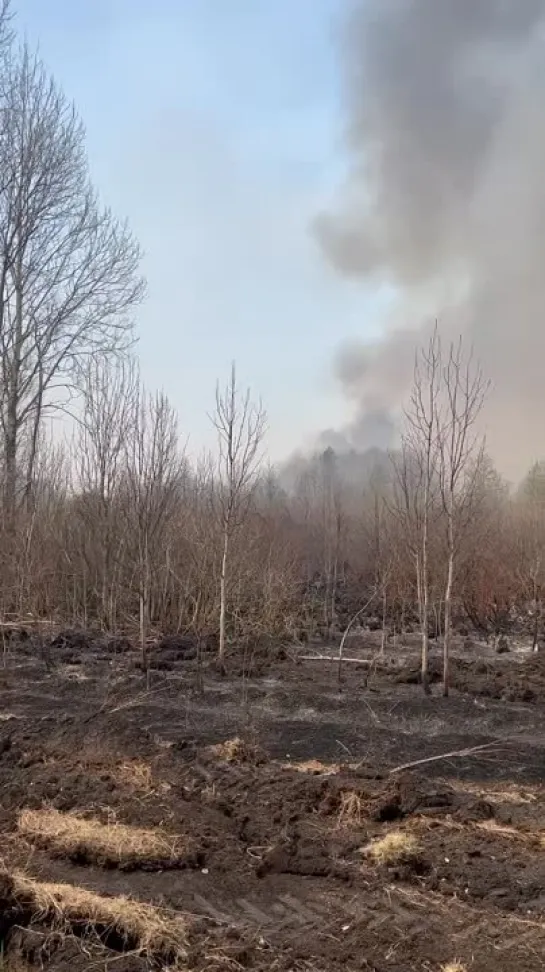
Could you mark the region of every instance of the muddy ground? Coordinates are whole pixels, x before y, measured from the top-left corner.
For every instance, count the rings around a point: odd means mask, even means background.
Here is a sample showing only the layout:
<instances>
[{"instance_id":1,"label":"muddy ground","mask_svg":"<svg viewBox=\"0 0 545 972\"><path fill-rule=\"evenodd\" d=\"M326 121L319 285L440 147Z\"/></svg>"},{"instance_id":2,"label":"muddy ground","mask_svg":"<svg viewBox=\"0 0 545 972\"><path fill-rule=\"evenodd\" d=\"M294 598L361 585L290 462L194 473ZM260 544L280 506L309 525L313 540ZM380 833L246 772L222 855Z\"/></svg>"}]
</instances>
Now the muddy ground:
<instances>
[{"instance_id":1,"label":"muddy ground","mask_svg":"<svg viewBox=\"0 0 545 972\"><path fill-rule=\"evenodd\" d=\"M455 961L473 972L543 969L545 962L545 659L516 646L501 656L485 645L460 643L453 661L453 694L442 699L438 682L428 698L416 683L416 645L389 647L386 660L377 662L374 636L363 635L347 644L345 664L342 685L324 648L257 649L230 657L226 678L217 673L210 653L199 664L189 641L168 639L153 652L151 687L147 692L137 654L127 641L69 634L46 644L14 637L7 647L0 676L0 824L2 835L0 886L0 969L97 970L128 972L173 967L194 970L374 970L378 972L439 971ZM65 914L51 892L48 906L18 889L13 874L32 880L150 904L167 916L186 916L187 936L183 957L150 947L82 912ZM172 836L185 850L170 859L122 853L118 861L82 841L61 849L45 835L24 833L20 813L46 809L116 829L119 824ZM371 852L377 841L394 832L413 839L411 854L399 860L376 861Z\"/></svg>"}]
</instances>

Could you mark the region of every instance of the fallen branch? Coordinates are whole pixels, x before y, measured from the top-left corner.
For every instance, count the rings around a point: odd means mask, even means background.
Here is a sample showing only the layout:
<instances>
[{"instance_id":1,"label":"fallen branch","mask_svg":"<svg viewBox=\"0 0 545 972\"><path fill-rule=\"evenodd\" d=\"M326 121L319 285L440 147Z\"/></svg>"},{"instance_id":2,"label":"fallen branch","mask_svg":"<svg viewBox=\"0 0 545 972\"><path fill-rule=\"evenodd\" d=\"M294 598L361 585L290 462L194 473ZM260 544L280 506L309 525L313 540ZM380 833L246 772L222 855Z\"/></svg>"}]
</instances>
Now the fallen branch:
<instances>
[{"instance_id":1,"label":"fallen branch","mask_svg":"<svg viewBox=\"0 0 545 972\"><path fill-rule=\"evenodd\" d=\"M310 655L306 655L297 657L299 661L312 661L333 662L338 663L338 656ZM372 660L346 657L342 660L345 663L360 665L369 667L372 663Z\"/></svg>"},{"instance_id":2,"label":"fallen branch","mask_svg":"<svg viewBox=\"0 0 545 972\"><path fill-rule=\"evenodd\" d=\"M395 767L389 771L389 775L393 775L397 773L423 765L449 758L471 756L498 746L500 741L494 741L489 743L473 747L460 750L452 751L435 756L425 758L408 763Z\"/></svg>"}]
</instances>

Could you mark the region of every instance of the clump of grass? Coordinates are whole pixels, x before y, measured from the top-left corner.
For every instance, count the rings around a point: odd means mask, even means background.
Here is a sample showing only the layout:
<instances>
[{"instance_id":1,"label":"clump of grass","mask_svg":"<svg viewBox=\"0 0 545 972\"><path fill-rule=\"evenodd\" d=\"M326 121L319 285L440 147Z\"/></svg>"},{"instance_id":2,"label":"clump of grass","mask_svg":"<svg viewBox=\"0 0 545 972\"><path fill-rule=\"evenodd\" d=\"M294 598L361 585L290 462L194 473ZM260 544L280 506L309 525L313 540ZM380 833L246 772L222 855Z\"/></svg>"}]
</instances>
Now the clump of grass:
<instances>
[{"instance_id":1,"label":"clump of grass","mask_svg":"<svg viewBox=\"0 0 545 972\"><path fill-rule=\"evenodd\" d=\"M117 765L115 770L115 774L120 783L129 789L147 796L157 793L165 793L171 790L170 784L163 780L157 781L154 777L152 767L144 761L136 759L123 762Z\"/></svg>"},{"instance_id":2,"label":"clump of grass","mask_svg":"<svg viewBox=\"0 0 545 972\"><path fill-rule=\"evenodd\" d=\"M211 747L211 750L216 757L230 764L237 764L250 763L254 765L258 765L265 762L265 755L260 748L247 742L239 737L235 737L218 744Z\"/></svg>"},{"instance_id":3,"label":"clump of grass","mask_svg":"<svg viewBox=\"0 0 545 972\"><path fill-rule=\"evenodd\" d=\"M32 810L26 809L18 817L18 831L34 843L51 849L72 859L83 859L110 866L120 866L127 863L159 862L163 865L173 864L188 852L188 842L160 831L133 827L117 823L104 824L95 819L87 819L68 813L62 813L53 809Z\"/></svg>"},{"instance_id":4,"label":"clump of grass","mask_svg":"<svg viewBox=\"0 0 545 972\"><path fill-rule=\"evenodd\" d=\"M135 901L123 896L115 897L106 897L72 885L37 881L22 872L12 874L14 898L26 909L31 910L35 919L47 921L57 928L65 930L77 930L102 940L113 934L118 935L128 948L144 952L149 955L169 956L177 961L183 960L187 953L187 924L181 916L168 914L150 905Z\"/></svg>"},{"instance_id":5,"label":"clump of grass","mask_svg":"<svg viewBox=\"0 0 545 972\"><path fill-rule=\"evenodd\" d=\"M383 837L371 843L367 850L368 856L379 865L393 865L413 862L419 857L420 845L415 836L401 831L392 831Z\"/></svg>"},{"instance_id":6,"label":"clump of grass","mask_svg":"<svg viewBox=\"0 0 545 972\"><path fill-rule=\"evenodd\" d=\"M345 826L361 826L364 818L364 805L361 797L355 791L345 791L340 794L340 802L337 820L337 825L339 828Z\"/></svg>"},{"instance_id":7,"label":"clump of grass","mask_svg":"<svg viewBox=\"0 0 545 972\"><path fill-rule=\"evenodd\" d=\"M339 770L339 764L327 764L315 759L305 761L289 763L281 763L282 767L304 774L315 775L331 775Z\"/></svg>"},{"instance_id":8,"label":"clump of grass","mask_svg":"<svg viewBox=\"0 0 545 972\"><path fill-rule=\"evenodd\" d=\"M123 762L116 766L116 775L120 782L131 789L148 794L154 790L151 766L142 760L131 760Z\"/></svg>"},{"instance_id":9,"label":"clump of grass","mask_svg":"<svg viewBox=\"0 0 545 972\"><path fill-rule=\"evenodd\" d=\"M441 967L441 972L467 972L467 966L464 964L456 960L445 964Z\"/></svg>"}]
</instances>

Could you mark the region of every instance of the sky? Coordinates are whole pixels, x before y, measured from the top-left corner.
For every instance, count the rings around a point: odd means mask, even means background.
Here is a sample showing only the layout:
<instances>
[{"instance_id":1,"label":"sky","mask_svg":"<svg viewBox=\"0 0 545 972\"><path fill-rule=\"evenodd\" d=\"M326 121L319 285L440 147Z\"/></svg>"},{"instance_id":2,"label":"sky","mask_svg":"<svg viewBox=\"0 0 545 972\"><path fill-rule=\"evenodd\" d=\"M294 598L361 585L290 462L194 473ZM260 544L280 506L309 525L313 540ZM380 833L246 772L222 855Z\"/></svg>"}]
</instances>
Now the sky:
<instances>
[{"instance_id":1,"label":"sky","mask_svg":"<svg viewBox=\"0 0 545 972\"><path fill-rule=\"evenodd\" d=\"M361 282L344 280L328 265L309 226L332 197L344 172L338 36L346 0L153 0L15 0L18 28L39 51L67 95L73 99L86 125L91 175L104 201L121 217L127 217L145 252L144 268L149 294L136 316L142 374L149 388L164 390L179 413L181 431L193 455L214 442L207 413L213 408L216 380L225 380L234 359L241 384L261 398L269 416L268 452L275 461L313 443L314 435L349 418L349 407L333 377L333 358L339 345L352 338L373 336L378 326L378 297Z\"/></svg>"}]
</instances>

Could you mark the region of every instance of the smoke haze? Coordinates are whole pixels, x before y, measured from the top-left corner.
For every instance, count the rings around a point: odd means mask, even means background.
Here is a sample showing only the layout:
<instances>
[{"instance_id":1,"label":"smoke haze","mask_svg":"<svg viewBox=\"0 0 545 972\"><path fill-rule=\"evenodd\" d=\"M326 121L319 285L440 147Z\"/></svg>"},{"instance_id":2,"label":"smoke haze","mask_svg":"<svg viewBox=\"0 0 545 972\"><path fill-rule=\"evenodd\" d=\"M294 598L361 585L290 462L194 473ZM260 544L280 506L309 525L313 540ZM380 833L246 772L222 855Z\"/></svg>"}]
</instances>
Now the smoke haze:
<instances>
[{"instance_id":1,"label":"smoke haze","mask_svg":"<svg viewBox=\"0 0 545 972\"><path fill-rule=\"evenodd\" d=\"M342 46L350 171L333 212L319 216L314 229L326 255L340 273L394 287L396 297L380 343L341 348L334 370L354 408L354 423L342 433L355 446L391 445L402 403L410 386L415 345L422 341L436 316L446 337L463 333L493 383L484 419L490 451L507 477L518 478L532 461L545 452L545 0L361 0L350 15Z\"/></svg>"}]
</instances>

